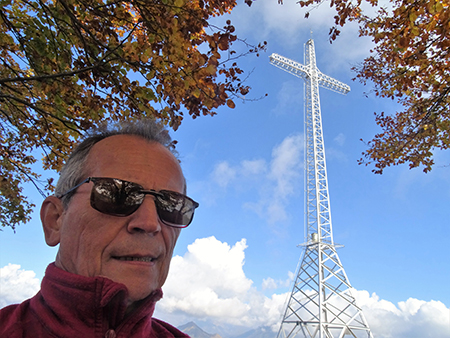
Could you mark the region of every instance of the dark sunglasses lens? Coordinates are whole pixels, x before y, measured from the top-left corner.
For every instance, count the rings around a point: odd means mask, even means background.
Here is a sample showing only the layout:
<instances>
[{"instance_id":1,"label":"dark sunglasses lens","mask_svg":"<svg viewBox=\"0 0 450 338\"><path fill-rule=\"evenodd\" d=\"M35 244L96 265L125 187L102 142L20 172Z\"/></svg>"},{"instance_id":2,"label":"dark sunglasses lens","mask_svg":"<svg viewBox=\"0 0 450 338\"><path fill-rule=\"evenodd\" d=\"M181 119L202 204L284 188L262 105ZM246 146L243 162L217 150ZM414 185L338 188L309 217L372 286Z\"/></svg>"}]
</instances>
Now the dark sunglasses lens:
<instances>
[{"instance_id":1,"label":"dark sunglasses lens","mask_svg":"<svg viewBox=\"0 0 450 338\"><path fill-rule=\"evenodd\" d=\"M157 204L158 214L162 221L172 226L185 227L191 223L196 206L194 201L183 195L175 192L162 190L155 198Z\"/></svg>"},{"instance_id":2,"label":"dark sunglasses lens","mask_svg":"<svg viewBox=\"0 0 450 338\"><path fill-rule=\"evenodd\" d=\"M148 192L143 192L143 187L136 183L110 178L91 178L94 184L91 194L91 206L95 209L103 213L115 216L128 216L135 212L143 202L144 197ZM193 218L194 211L198 204L188 197L176 192L163 190L159 192L151 193L155 198L155 201L159 218L168 225L176 227L185 227L189 225Z\"/></svg>"},{"instance_id":3,"label":"dark sunglasses lens","mask_svg":"<svg viewBox=\"0 0 450 338\"><path fill-rule=\"evenodd\" d=\"M91 195L91 206L95 209L103 213L118 216L127 216L136 211L143 202L144 194L139 192L143 189L140 185L130 182L109 178L103 178L94 180L94 186Z\"/></svg>"}]
</instances>

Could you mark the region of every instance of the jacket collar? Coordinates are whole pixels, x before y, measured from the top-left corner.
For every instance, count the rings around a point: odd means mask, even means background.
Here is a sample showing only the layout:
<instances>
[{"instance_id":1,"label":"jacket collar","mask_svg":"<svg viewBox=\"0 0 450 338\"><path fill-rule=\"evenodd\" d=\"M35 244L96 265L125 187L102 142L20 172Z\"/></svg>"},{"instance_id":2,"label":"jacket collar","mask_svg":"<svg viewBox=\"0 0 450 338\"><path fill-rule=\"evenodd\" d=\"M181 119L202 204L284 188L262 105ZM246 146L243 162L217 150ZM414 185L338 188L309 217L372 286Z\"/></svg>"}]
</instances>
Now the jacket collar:
<instances>
[{"instance_id":1,"label":"jacket collar","mask_svg":"<svg viewBox=\"0 0 450 338\"><path fill-rule=\"evenodd\" d=\"M155 308L155 303L162 298L162 290L158 289L143 300L138 305L130 314L126 316L128 293L126 286L104 277L86 277L70 273L58 268L53 262L47 268L45 276L42 281L41 290L42 299L36 300L41 304L35 304L43 311L37 316L54 317L45 319L46 323L52 323L52 332L65 332L70 337L69 331L73 329L79 334L80 326L103 333L110 329L120 330L126 327L132 327L140 322L141 329L150 329L152 316Z\"/></svg>"}]
</instances>

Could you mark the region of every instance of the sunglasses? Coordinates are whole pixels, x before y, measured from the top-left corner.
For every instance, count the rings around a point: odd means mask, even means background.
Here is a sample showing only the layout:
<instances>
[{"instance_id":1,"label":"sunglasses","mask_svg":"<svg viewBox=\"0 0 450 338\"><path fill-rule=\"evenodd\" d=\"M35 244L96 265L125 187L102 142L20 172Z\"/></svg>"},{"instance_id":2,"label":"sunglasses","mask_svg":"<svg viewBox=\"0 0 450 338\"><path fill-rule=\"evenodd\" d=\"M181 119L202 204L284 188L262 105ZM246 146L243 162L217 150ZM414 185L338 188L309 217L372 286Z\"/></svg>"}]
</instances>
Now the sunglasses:
<instances>
[{"instance_id":1,"label":"sunglasses","mask_svg":"<svg viewBox=\"0 0 450 338\"><path fill-rule=\"evenodd\" d=\"M115 216L123 217L128 216L135 212L143 202L146 195L152 195L154 198L158 216L163 223L169 226L180 228L188 227L193 218L194 210L200 205L190 198L180 193L167 190L154 191L156 190L146 190L140 185L136 183L114 178L89 177L58 197L60 198L72 192L85 183L94 182L91 192L90 201L91 207L102 213Z\"/></svg>"}]
</instances>

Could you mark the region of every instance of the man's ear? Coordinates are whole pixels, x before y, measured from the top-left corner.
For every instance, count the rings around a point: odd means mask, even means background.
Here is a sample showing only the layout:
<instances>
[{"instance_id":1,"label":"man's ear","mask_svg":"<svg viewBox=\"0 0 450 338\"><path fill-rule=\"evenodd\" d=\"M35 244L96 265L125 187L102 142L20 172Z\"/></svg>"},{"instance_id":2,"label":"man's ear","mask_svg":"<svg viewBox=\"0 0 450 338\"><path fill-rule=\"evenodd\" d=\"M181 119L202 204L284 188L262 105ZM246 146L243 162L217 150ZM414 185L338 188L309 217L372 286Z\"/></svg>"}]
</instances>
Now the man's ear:
<instances>
[{"instance_id":1,"label":"man's ear","mask_svg":"<svg viewBox=\"0 0 450 338\"><path fill-rule=\"evenodd\" d=\"M40 215L44 233L47 245L52 246L56 246L60 241L60 234L62 222L62 217L64 210L63 204L60 199L54 196L48 196L44 201L41 206Z\"/></svg>"}]
</instances>

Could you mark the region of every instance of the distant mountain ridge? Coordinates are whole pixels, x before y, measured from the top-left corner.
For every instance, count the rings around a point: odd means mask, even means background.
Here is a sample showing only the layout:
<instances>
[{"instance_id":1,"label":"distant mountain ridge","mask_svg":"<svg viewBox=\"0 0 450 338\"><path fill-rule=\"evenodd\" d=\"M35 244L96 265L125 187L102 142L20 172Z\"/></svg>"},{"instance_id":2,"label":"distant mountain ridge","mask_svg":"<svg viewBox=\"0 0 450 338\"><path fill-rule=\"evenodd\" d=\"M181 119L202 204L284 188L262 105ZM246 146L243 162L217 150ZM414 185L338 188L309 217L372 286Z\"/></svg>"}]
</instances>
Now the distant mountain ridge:
<instances>
[{"instance_id":1,"label":"distant mountain ridge","mask_svg":"<svg viewBox=\"0 0 450 338\"><path fill-rule=\"evenodd\" d=\"M189 322L189 323L183 325L179 327L178 328L178 329L187 334L192 338L222 338L220 335L216 334L210 334L204 331L198 326L193 322Z\"/></svg>"},{"instance_id":2,"label":"distant mountain ridge","mask_svg":"<svg viewBox=\"0 0 450 338\"><path fill-rule=\"evenodd\" d=\"M268 327L258 327L260 328L250 330L242 334L237 336L223 337L218 334L210 334L206 332L193 322L188 323L183 325L177 328L187 334L192 338L275 338L276 334Z\"/></svg>"}]
</instances>

